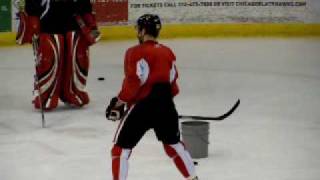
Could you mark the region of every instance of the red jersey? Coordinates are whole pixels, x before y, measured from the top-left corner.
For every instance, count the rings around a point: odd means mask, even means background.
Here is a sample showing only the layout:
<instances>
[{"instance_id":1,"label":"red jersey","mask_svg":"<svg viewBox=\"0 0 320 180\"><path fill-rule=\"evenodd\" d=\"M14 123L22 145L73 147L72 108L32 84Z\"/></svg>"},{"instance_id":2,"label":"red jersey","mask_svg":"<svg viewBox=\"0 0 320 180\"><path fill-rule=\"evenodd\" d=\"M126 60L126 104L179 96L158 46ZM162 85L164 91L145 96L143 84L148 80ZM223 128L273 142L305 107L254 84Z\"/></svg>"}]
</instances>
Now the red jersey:
<instances>
[{"instance_id":1,"label":"red jersey","mask_svg":"<svg viewBox=\"0 0 320 180\"><path fill-rule=\"evenodd\" d=\"M176 81L178 77L177 69L175 63L176 59L174 54L171 49L155 41L147 41L139 45L129 48L126 52L125 56L124 69L125 77L123 81L122 88L118 96L118 98L125 102L129 104L133 104L142 99L148 96L152 89L153 84L160 83L170 83L173 96L177 95L179 91Z\"/></svg>"}]
</instances>

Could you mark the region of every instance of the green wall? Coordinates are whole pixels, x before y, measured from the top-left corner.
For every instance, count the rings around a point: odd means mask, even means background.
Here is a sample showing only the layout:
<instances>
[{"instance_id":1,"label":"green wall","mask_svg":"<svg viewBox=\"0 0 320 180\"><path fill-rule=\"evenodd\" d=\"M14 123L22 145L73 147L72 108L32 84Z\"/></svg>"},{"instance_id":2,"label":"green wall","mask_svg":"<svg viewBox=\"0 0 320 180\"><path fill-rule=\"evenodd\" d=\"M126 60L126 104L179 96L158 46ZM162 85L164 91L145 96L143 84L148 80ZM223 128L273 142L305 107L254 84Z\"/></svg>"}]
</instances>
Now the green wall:
<instances>
[{"instance_id":1,"label":"green wall","mask_svg":"<svg viewBox=\"0 0 320 180\"><path fill-rule=\"evenodd\" d=\"M0 0L0 32L7 32L11 31L11 13L11 8L12 8L11 4L11 0Z\"/></svg>"}]
</instances>

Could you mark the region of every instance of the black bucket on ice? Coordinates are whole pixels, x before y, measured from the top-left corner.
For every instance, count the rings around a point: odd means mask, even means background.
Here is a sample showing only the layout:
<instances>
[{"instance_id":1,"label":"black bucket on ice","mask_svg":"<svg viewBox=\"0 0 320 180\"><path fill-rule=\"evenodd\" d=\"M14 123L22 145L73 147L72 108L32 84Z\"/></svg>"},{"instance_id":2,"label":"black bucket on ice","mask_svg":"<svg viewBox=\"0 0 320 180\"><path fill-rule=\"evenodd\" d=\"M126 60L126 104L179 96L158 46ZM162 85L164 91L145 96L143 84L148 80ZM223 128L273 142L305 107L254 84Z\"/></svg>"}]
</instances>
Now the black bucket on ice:
<instances>
[{"instance_id":1,"label":"black bucket on ice","mask_svg":"<svg viewBox=\"0 0 320 180\"><path fill-rule=\"evenodd\" d=\"M209 135L209 122L201 121L186 121L181 123L181 130L182 138L192 158L204 158L208 157L208 153Z\"/></svg>"}]
</instances>

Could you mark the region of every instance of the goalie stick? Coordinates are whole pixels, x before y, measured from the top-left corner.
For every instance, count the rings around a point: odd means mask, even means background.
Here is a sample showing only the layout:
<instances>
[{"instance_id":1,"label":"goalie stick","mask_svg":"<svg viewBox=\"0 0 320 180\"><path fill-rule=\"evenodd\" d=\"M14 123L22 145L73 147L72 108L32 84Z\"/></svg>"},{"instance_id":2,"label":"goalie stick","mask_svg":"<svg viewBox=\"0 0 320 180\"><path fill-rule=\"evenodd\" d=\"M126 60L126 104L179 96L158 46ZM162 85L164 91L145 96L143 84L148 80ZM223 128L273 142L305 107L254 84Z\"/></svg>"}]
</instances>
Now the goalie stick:
<instances>
[{"instance_id":1,"label":"goalie stick","mask_svg":"<svg viewBox=\"0 0 320 180\"><path fill-rule=\"evenodd\" d=\"M33 35L32 40L32 45L34 54L35 64L35 71L36 71L34 76L35 80L35 84L36 88L38 91L39 100L40 108L41 112L42 128L45 128L45 119L43 105L42 103L41 92L37 71L36 69L39 62L37 61L39 61L37 55L38 47L38 43L39 39L38 35Z\"/></svg>"},{"instance_id":2,"label":"goalie stick","mask_svg":"<svg viewBox=\"0 0 320 180\"><path fill-rule=\"evenodd\" d=\"M227 112L224 114L220 116L213 117L205 116L200 116L184 115L178 115L179 119L186 119L203 120L208 120L219 121L223 120L228 117L236 110L240 103L240 99L238 99L231 109Z\"/></svg>"}]
</instances>

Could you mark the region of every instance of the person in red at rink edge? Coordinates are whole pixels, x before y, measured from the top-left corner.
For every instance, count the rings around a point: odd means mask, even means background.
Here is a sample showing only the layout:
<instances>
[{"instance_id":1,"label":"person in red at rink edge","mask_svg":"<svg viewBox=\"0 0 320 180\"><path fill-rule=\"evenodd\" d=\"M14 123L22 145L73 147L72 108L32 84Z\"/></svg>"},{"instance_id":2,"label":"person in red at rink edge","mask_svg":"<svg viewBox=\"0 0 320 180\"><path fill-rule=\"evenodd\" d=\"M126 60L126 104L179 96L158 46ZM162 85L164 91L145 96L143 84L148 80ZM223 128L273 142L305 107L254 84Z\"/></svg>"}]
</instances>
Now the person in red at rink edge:
<instances>
[{"instance_id":1,"label":"person in red at rink edge","mask_svg":"<svg viewBox=\"0 0 320 180\"><path fill-rule=\"evenodd\" d=\"M32 30L27 30L27 40L32 35L33 42L36 54L36 70L35 91L37 92L33 101L34 107L38 109L50 110L57 107L59 100L74 107L80 107L89 103L89 96L85 89L88 74L89 64L89 46L97 42L100 36L92 9L92 5L90 0L25 0L25 14L28 18L26 27L39 27L39 32Z\"/></svg>"},{"instance_id":2,"label":"person in red at rink edge","mask_svg":"<svg viewBox=\"0 0 320 180\"><path fill-rule=\"evenodd\" d=\"M125 77L120 92L117 97L112 98L106 110L106 117L110 120L120 120L119 125L114 138L114 145L111 150L112 160L112 168L113 180L126 180L128 172L128 161L133 149L148 130L153 129L159 141L163 142L163 146L166 153L173 161L185 179L190 180L198 180L193 162L191 157L180 138L178 115L173 99L173 97L177 95L179 91L177 83L178 74L177 69L175 64L176 60L174 53L166 46L157 42L156 38L158 37L161 26L160 18L156 15L150 14L145 14L138 18L136 26L137 34L140 44L130 48L126 52L124 65Z\"/></svg>"}]
</instances>

